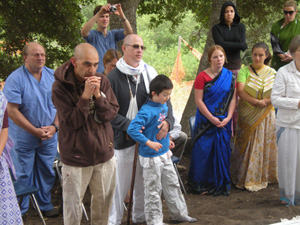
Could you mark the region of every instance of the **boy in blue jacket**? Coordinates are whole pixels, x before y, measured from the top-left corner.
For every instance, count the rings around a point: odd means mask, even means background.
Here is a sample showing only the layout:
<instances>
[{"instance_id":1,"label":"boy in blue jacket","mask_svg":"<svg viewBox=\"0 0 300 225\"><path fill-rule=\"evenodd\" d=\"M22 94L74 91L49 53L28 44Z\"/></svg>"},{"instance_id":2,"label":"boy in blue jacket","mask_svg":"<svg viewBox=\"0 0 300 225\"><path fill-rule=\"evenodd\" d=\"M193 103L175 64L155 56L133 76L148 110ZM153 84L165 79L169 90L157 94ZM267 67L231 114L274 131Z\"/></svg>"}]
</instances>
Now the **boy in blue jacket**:
<instances>
[{"instance_id":1,"label":"boy in blue jacket","mask_svg":"<svg viewBox=\"0 0 300 225\"><path fill-rule=\"evenodd\" d=\"M144 199L145 203L145 215L147 224L156 225L163 225L163 219L161 197L161 192L163 192L169 211L172 220L184 222L196 222L197 220L188 216L188 212L185 200L181 192L177 176L171 160L172 153L169 149L174 147L174 143L170 140L169 135L159 141L156 137L159 130L157 126L163 122L167 115L168 108L166 103L169 99L172 91L173 85L170 79L164 75L158 75L150 82L150 98L148 102L143 105L137 114L135 119L132 120L128 128L127 132L130 137L140 144L139 151L139 157L140 163L143 168L143 173L145 193ZM139 131L144 128L142 133Z\"/></svg>"}]
</instances>

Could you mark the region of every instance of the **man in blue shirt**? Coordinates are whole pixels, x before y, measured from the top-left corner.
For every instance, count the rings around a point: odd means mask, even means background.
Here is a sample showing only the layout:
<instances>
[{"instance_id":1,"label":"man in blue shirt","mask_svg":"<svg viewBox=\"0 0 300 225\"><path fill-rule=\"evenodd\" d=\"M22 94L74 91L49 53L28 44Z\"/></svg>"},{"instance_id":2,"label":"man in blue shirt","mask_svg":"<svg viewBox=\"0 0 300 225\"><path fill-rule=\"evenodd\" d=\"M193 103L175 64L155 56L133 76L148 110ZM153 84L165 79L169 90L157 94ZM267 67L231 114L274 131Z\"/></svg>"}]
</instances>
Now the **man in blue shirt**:
<instances>
[{"instance_id":1,"label":"man in blue shirt","mask_svg":"<svg viewBox=\"0 0 300 225\"><path fill-rule=\"evenodd\" d=\"M18 181L28 185L33 185L39 188L39 192L36 196L38 203L43 214L48 217L60 215L58 209L54 209L51 200L51 190L55 180L55 173L53 169L53 164L57 151L57 143L58 119L56 115L56 110L51 99L51 89L54 81L53 70L45 66L46 57L45 50L41 45L35 42L27 43L23 50L24 65L12 72L7 79L3 91L8 101L7 109L9 116L9 136L13 139L15 146L15 151L18 157L14 162L21 164L16 166ZM29 197L24 197L21 206L22 216L28 210L29 204Z\"/></svg>"},{"instance_id":2,"label":"man in blue shirt","mask_svg":"<svg viewBox=\"0 0 300 225\"><path fill-rule=\"evenodd\" d=\"M116 12L111 12L112 5L108 4L103 6L97 6L94 10L94 16L82 27L81 34L87 43L89 43L94 46L97 50L99 55L99 64L97 70L98 73L103 73L104 69L103 60L104 55L108 49L117 49L117 42L124 39L125 36L133 33L131 26L129 22L125 16L121 7L120 3L112 6L116 7ZM114 30L108 30L110 15L112 13L118 16L122 22L124 29ZM97 29L92 31L92 29L96 22L97 24Z\"/></svg>"}]
</instances>

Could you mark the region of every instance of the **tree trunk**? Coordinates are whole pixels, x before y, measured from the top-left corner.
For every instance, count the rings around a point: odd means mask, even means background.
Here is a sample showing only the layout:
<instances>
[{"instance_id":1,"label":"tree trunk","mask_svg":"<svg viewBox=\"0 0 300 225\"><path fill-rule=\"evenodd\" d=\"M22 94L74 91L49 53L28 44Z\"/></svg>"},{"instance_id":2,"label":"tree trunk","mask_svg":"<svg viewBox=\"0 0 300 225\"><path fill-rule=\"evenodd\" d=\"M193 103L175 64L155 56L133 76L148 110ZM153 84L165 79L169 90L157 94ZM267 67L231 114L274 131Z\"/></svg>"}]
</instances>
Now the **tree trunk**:
<instances>
[{"instance_id":1,"label":"tree trunk","mask_svg":"<svg viewBox=\"0 0 300 225\"><path fill-rule=\"evenodd\" d=\"M207 68L209 65L207 58L207 51L214 43L211 30L213 25L219 22L219 19L221 8L223 4L227 0L212 0L212 8L210 16L209 25L209 31L208 31L206 43L204 51L200 62L199 65L197 74ZM181 121L182 129L185 132L190 136L190 132L189 119L192 116L196 114L196 110L197 108L195 103L194 94L194 90L193 87L183 113ZM236 0L231 1L236 4Z\"/></svg>"},{"instance_id":2,"label":"tree trunk","mask_svg":"<svg viewBox=\"0 0 300 225\"><path fill-rule=\"evenodd\" d=\"M114 4L121 3L122 9L126 17L130 23L132 27L133 31L133 33L137 34L136 17L136 11L138 6L140 2L140 0L108 0L107 2L111 4ZM122 23L117 16L113 15L111 16L110 25L110 29L121 29L123 28L123 24ZM121 42L118 42L118 49L120 50L123 41L119 41Z\"/></svg>"}]
</instances>

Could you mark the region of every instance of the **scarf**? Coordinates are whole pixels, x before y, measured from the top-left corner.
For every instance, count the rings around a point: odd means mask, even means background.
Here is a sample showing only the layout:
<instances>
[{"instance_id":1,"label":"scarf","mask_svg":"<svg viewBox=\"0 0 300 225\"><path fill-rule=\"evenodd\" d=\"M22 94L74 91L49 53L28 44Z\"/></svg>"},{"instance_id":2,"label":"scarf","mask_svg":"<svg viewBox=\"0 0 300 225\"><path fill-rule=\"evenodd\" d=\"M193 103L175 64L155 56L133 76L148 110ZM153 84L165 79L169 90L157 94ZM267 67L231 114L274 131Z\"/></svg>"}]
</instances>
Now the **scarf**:
<instances>
[{"instance_id":1,"label":"scarf","mask_svg":"<svg viewBox=\"0 0 300 225\"><path fill-rule=\"evenodd\" d=\"M138 67L133 67L127 64L123 58L123 57L119 59L116 65L117 68L123 73L127 75L132 75L130 76L138 75L138 76L142 74L145 70L145 64L143 60L140 61Z\"/></svg>"},{"instance_id":2,"label":"scarf","mask_svg":"<svg viewBox=\"0 0 300 225\"><path fill-rule=\"evenodd\" d=\"M157 73L154 68L153 68L148 65L142 60L139 62L139 66L135 68L129 65L124 61L123 57L121 58L120 58L116 65L116 66L120 71L121 72L127 75L129 75L133 77L134 81L136 81L136 82L141 79L137 79L134 75L136 75L138 76L142 74L145 85L145 87L148 95L150 91L149 88L150 81L156 77Z\"/></svg>"}]
</instances>

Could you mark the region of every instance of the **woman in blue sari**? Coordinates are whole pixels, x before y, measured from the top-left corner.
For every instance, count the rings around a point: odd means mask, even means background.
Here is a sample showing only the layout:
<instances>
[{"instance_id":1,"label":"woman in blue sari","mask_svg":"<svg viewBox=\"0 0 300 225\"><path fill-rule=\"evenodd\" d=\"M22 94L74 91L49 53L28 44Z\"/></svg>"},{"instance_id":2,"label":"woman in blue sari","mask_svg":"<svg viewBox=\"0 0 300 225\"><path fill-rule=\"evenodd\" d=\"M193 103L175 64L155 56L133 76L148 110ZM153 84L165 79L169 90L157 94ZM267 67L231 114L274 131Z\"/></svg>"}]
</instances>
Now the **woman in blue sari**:
<instances>
[{"instance_id":1,"label":"woman in blue sari","mask_svg":"<svg viewBox=\"0 0 300 225\"><path fill-rule=\"evenodd\" d=\"M235 90L235 77L232 72L223 67L226 57L224 49L218 45L213 45L208 51L208 59L210 67L199 73L194 83L195 93L195 100L197 107L195 127L195 135L189 173L188 180L189 185L198 193L204 194L221 195L219 194L229 195L230 191L230 160L231 150L230 146L231 130L230 122L236 105Z\"/></svg>"}]
</instances>

